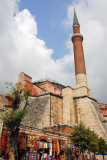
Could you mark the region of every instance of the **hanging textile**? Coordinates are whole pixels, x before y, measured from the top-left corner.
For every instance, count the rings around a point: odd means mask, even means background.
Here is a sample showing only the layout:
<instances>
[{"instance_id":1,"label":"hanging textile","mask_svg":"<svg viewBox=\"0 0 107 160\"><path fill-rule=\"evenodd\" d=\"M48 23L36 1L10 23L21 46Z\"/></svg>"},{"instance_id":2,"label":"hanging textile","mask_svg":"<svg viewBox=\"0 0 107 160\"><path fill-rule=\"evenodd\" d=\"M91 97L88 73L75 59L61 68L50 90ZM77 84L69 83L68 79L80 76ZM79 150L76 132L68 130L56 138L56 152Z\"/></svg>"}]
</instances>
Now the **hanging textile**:
<instances>
[{"instance_id":1,"label":"hanging textile","mask_svg":"<svg viewBox=\"0 0 107 160\"><path fill-rule=\"evenodd\" d=\"M48 146L49 150L51 147L51 143L49 143Z\"/></svg>"},{"instance_id":2,"label":"hanging textile","mask_svg":"<svg viewBox=\"0 0 107 160\"><path fill-rule=\"evenodd\" d=\"M57 154L57 140L52 140L52 155L55 155L55 151Z\"/></svg>"},{"instance_id":3,"label":"hanging textile","mask_svg":"<svg viewBox=\"0 0 107 160\"><path fill-rule=\"evenodd\" d=\"M7 134L5 133L3 133L1 143L1 154L5 153L4 154L6 153L7 140Z\"/></svg>"},{"instance_id":4,"label":"hanging textile","mask_svg":"<svg viewBox=\"0 0 107 160\"><path fill-rule=\"evenodd\" d=\"M19 138L19 150L22 150L22 135L20 135Z\"/></svg>"},{"instance_id":5,"label":"hanging textile","mask_svg":"<svg viewBox=\"0 0 107 160\"><path fill-rule=\"evenodd\" d=\"M41 146L42 144L42 149L44 149L44 142L40 142L42 143Z\"/></svg>"},{"instance_id":6,"label":"hanging textile","mask_svg":"<svg viewBox=\"0 0 107 160\"><path fill-rule=\"evenodd\" d=\"M34 142L34 146L36 149L37 151L37 139L35 138Z\"/></svg>"},{"instance_id":7,"label":"hanging textile","mask_svg":"<svg viewBox=\"0 0 107 160\"><path fill-rule=\"evenodd\" d=\"M37 149L39 149L39 141L37 141Z\"/></svg>"},{"instance_id":8,"label":"hanging textile","mask_svg":"<svg viewBox=\"0 0 107 160\"><path fill-rule=\"evenodd\" d=\"M48 145L48 143L44 144L46 145L46 149L49 148Z\"/></svg>"},{"instance_id":9,"label":"hanging textile","mask_svg":"<svg viewBox=\"0 0 107 160\"><path fill-rule=\"evenodd\" d=\"M65 141L60 141L60 148L61 150L65 150L66 149L66 145Z\"/></svg>"},{"instance_id":10,"label":"hanging textile","mask_svg":"<svg viewBox=\"0 0 107 160\"><path fill-rule=\"evenodd\" d=\"M57 140L55 140L55 152L57 153L58 152L57 147Z\"/></svg>"},{"instance_id":11,"label":"hanging textile","mask_svg":"<svg viewBox=\"0 0 107 160\"><path fill-rule=\"evenodd\" d=\"M59 155L60 152L59 141L57 139L57 152Z\"/></svg>"},{"instance_id":12,"label":"hanging textile","mask_svg":"<svg viewBox=\"0 0 107 160\"><path fill-rule=\"evenodd\" d=\"M26 138L27 137L23 136L22 148L26 150Z\"/></svg>"},{"instance_id":13,"label":"hanging textile","mask_svg":"<svg viewBox=\"0 0 107 160\"><path fill-rule=\"evenodd\" d=\"M39 150L41 147L41 142L39 142Z\"/></svg>"},{"instance_id":14,"label":"hanging textile","mask_svg":"<svg viewBox=\"0 0 107 160\"><path fill-rule=\"evenodd\" d=\"M68 144L68 149L70 149L70 144Z\"/></svg>"},{"instance_id":15,"label":"hanging textile","mask_svg":"<svg viewBox=\"0 0 107 160\"><path fill-rule=\"evenodd\" d=\"M49 151L49 155L52 156L52 143L49 143L50 148Z\"/></svg>"},{"instance_id":16,"label":"hanging textile","mask_svg":"<svg viewBox=\"0 0 107 160\"><path fill-rule=\"evenodd\" d=\"M35 147L35 137L33 136L28 136L28 147Z\"/></svg>"},{"instance_id":17,"label":"hanging textile","mask_svg":"<svg viewBox=\"0 0 107 160\"><path fill-rule=\"evenodd\" d=\"M7 144L6 153L8 154L9 153L10 143L10 134L7 133Z\"/></svg>"},{"instance_id":18,"label":"hanging textile","mask_svg":"<svg viewBox=\"0 0 107 160\"><path fill-rule=\"evenodd\" d=\"M19 150L24 150L22 149L26 150L26 136L24 135L20 135L19 138Z\"/></svg>"}]
</instances>

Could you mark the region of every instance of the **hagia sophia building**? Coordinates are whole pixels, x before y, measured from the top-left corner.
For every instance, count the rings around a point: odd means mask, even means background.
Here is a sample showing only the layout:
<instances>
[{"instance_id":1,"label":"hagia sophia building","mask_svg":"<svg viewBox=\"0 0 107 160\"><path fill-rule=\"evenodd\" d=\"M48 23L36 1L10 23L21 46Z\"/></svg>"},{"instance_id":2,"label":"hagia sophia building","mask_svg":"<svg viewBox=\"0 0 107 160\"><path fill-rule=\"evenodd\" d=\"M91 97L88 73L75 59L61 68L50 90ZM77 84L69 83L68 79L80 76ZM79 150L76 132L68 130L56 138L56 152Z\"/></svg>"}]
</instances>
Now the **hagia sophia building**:
<instances>
[{"instance_id":1,"label":"hagia sophia building","mask_svg":"<svg viewBox=\"0 0 107 160\"><path fill-rule=\"evenodd\" d=\"M35 148L38 153L43 154L47 153L53 155L60 152L64 147L68 146L72 147L70 140L70 134L73 130L73 126L81 123L82 122L85 126L90 128L90 129L95 131L99 136L107 140L107 104L99 104L96 99L92 98L90 94L90 89L87 83L87 79L85 63L83 47L82 43L83 39L83 35L80 32L80 25L75 11L74 10L73 29L73 34L71 38L73 45L74 50L75 72L76 84L75 89L69 86L65 86L53 80L48 78L42 79L32 82L32 78L28 75L23 72L19 74L18 82L21 82L24 88L26 85L26 90L30 89L30 94L28 100L29 102L27 107L28 111L21 124L20 129L20 134L19 143L21 143L21 139L23 139L23 144L19 145L20 154L24 149L26 153L26 147L28 152L32 152L31 148ZM3 140L6 141L4 149L8 154L8 132L3 127L2 121L0 121L1 125L0 126L0 137L1 145L0 150L1 154L3 153L2 149L4 144L3 145ZM4 105L9 104L8 99L6 99L4 95L0 95L0 111L4 111ZM32 144L31 142L32 139Z\"/></svg>"}]
</instances>

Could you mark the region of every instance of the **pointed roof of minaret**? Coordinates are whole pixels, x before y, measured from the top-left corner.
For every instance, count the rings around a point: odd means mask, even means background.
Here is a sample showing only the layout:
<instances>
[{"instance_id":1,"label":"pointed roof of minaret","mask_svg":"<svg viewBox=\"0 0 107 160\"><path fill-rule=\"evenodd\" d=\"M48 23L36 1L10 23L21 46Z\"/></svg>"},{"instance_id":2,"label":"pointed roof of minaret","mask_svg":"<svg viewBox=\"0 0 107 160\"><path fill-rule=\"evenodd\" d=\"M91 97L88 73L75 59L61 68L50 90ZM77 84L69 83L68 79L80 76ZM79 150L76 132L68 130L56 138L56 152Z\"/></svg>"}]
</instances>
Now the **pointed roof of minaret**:
<instances>
[{"instance_id":1,"label":"pointed roof of minaret","mask_svg":"<svg viewBox=\"0 0 107 160\"><path fill-rule=\"evenodd\" d=\"M79 25L78 19L75 11L75 7L74 10L74 14L73 23L73 27L75 25Z\"/></svg>"}]
</instances>

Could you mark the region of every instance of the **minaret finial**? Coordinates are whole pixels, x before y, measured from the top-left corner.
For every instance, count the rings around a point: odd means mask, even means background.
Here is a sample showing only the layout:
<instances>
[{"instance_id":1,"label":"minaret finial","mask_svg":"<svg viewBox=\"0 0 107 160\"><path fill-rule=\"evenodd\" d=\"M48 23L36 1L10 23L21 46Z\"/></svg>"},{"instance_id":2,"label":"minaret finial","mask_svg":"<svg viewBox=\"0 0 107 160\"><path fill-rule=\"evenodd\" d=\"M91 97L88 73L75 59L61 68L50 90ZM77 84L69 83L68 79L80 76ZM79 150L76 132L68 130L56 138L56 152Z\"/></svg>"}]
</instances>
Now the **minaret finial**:
<instances>
[{"instance_id":1,"label":"minaret finial","mask_svg":"<svg viewBox=\"0 0 107 160\"><path fill-rule=\"evenodd\" d=\"M79 24L75 10L75 7L74 10L74 14L73 23L73 27L75 25L79 25Z\"/></svg>"}]
</instances>

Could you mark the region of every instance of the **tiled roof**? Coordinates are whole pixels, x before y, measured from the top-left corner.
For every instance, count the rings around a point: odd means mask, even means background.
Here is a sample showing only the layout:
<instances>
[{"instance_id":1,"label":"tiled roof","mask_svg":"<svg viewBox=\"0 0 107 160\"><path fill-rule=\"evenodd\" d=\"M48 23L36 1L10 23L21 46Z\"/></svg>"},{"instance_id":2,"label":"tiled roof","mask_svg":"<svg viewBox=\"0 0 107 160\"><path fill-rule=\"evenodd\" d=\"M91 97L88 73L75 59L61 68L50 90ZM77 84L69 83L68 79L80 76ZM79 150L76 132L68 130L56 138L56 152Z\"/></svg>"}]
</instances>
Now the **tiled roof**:
<instances>
[{"instance_id":1,"label":"tiled roof","mask_svg":"<svg viewBox=\"0 0 107 160\"><path fill-rule=\"evenodd\" d=\"M32 83L36 85L43 82L49 81L50 82L57 87L61 89L65 88L65 86L56 81L49 78L44 78L46 79L41 79L34 82Z\"/></svg>"}]
</instances>

